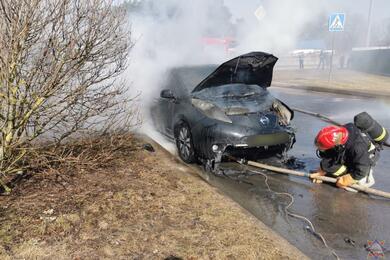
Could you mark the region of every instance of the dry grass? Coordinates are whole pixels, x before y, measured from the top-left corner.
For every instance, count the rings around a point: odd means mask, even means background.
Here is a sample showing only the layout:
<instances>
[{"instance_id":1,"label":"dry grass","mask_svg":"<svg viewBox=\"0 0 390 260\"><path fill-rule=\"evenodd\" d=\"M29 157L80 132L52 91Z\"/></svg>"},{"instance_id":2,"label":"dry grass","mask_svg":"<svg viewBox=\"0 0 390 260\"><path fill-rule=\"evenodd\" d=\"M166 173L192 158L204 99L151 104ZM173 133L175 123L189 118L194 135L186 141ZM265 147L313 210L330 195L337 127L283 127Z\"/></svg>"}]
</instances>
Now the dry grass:
<instances>
[{"instance_id":1,"label":"dry grass","mask_svg":"<svg viewBox=\"0 0 390 260\"><path fill-rule=\"evenodd\" d=\"M302 255L284 240L273 234L263 225L243 212L237 205L217 192L190 172L189 168L177 163L172 157L160 150L153 154L142 149L142 143L132 138L128 138L128 146L122 147L113 159L100 163L98 167L69 167L61 174L50 169L33 176L16 187L11 196L0 198L0 238L2 242L0 248L0 259L22 258L27 259L161 259L173 255L187 259L302 259ZM86 153L74 157L81 160Z\"/></svg>"}]
</instances>

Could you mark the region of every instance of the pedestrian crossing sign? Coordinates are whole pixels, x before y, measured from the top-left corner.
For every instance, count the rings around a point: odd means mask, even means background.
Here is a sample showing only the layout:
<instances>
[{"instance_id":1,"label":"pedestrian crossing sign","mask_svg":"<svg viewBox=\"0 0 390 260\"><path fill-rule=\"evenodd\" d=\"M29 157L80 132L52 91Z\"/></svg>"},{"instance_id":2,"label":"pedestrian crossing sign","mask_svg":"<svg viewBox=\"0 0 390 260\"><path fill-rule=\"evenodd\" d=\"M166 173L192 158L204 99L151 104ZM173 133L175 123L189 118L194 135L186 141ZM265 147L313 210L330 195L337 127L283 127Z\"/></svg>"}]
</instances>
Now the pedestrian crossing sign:
<instances>
[{"instance_id":1,"label":"pedestrian crossing sign","mask_svg":"<svg viewBox=\"0 0 390 260\"><path fill-rule=\"evenodd\" d=\"M345 17L345 13L334 13L329 16L329 31L332 32L340 31L344 31Z\"/></svg>"}]
</instances>

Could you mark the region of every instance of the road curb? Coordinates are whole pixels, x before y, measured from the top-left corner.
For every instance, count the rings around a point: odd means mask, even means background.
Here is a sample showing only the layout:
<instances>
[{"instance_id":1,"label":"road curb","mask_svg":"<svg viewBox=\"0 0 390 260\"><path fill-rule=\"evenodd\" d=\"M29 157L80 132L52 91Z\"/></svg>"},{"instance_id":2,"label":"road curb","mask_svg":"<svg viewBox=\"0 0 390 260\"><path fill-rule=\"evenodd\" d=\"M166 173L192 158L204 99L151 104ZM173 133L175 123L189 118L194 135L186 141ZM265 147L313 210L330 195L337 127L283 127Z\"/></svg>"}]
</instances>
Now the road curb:
<instances>
[{"instance_id":1,"label":"road curb","mask_svg":"<svg viewBox=\"0 0 390 260\"><path fill-rule=\"evenodd\" d=\"M265 235L272 241L276 244L285 246L286 253L290 254L289 259L310 259L302 251L292 244L285 238L280 235L243 207L237 202L231 198L225 193L209 183L207 177L195 166L186 164L183 162L176 156L171 153L149 136L143 135L139 135L138 137L147 142L151 143L156 149L161 151L168 156L172 158L172 160L186 168L190 170L188 173L195 177L204 182L212 188L218 193L222 195L225 199L229 201L238 208L251 221L262 229L266 231Z\"/></svg>"}]
</instances>

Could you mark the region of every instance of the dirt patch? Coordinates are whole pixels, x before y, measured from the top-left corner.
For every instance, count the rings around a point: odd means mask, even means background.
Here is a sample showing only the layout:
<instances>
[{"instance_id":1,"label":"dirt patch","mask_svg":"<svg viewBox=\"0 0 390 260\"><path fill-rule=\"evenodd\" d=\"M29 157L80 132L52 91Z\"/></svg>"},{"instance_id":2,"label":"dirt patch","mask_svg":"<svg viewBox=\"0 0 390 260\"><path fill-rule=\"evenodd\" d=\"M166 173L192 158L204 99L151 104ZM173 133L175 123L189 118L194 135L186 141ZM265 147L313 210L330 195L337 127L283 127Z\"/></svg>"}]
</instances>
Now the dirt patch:
<instances>
[{"instance_id":1,"label":"dirt patch","mask_svg":"<svg viewBox=\"0 0 390 260\"><path fill-rule=\"evenodd\" d=\"M329 82L329 70L318 70L309 69L305 70L275 70L273 85L282 87L303 88L311 90L315 90L343 94L349 94L354 93L358 95L373 97L390 97L390 77L371 74L348 70L341 70L335 69L332 73L331 79Z\"/></svg>"},{"instance_id":2,"label":"dirt patch","mask_svg":"<svg viewBox=\"0 0 390 260\"><path fill-rule=\"evenodd\" d=\"M143 149L143 141L133 140L133 148L123 153L116 166L92 171L79 171L60 176L49 171L36 175L18 185L10 196L0 198L0 240L0 259L163 259L170 256L175 256L185 259L261 259L303 259L303 255L283 239L274 234L260 222L250 216L233 202L222 195L199 178L188 168L157 147L155 152L150 152Z\"/></svg>"}]
</instances>

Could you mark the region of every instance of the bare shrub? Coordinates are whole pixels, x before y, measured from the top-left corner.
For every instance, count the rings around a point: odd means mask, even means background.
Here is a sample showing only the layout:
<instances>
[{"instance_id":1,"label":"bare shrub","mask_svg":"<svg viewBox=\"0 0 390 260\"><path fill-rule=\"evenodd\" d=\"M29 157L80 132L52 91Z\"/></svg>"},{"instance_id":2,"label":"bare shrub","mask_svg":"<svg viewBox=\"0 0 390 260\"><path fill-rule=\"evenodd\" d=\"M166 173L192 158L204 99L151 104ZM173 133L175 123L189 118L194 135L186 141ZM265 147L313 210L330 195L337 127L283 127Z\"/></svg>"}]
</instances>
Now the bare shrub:
<instances>
[{"instance_id":1,"label":"bare shrub","mask_svg":"<svg viewBox=\"0 0 390 260\"><path fill-rule=\"evenodd\" d=\"M135 114L129 107L133 100L129 98L128 87L115 79L125 70L129 51L132 47L125 12L108 0L0 0L0 124L1 128L0 141L0 169L4 186L4 176L23 170L21 163L32 141L43 137L52 139L58 144L73 135L86 131L106 134L111 129L119 127L123 130L130 125Z\"/></svg>"},{"instance_id":2,"label":"bare shrub","mask_svg":"<svg viewBox=\"0 0 390 260\"><path fill-rule=\"evenodd\" d=\"M30 169L30 172L42 172L46 171L53 172L60 175L73 175L79 172L96 171L100 169L106 169L118 167L122 162L126 161L133 151L139 149L139 145L136 140L132 135L128 133L121 134L117 134L101 136L86 136L65 143L59 146L54 143L37 146L29 150L24 162L25 168Z\"/></svg>"}]
</instances>

